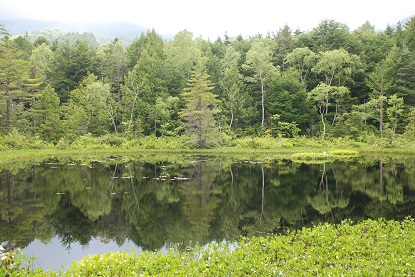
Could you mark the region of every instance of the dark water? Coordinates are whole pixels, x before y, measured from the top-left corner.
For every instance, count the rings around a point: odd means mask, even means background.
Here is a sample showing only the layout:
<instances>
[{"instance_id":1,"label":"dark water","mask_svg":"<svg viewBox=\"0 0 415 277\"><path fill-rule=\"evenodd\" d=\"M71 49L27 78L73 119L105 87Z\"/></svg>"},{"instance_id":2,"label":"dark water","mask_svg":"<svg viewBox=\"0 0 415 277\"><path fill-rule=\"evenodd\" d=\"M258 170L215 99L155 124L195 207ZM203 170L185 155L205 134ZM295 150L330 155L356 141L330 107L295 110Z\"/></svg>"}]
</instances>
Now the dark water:
<instances>
[{"instance_id":1,"label":"dark water","mask_svg":"<svg viewBox=\"0 0 415 277\"><path fill-rule=\"evenodd\" d=\"M32 164L13 164L0 168L0 242L6 248L20 248L26 255L34 255L37 259L36 264L46 269L50 267L57 270L84 256L118 250L130 252L134 248L135 253L151 250L167 251L172 246L183 248L196 244L203 245L213 241L233 241L243 236L279 233L323 222L338 223L345 219L357 221L369 218L383 218L400 220L408 216L415 216L415 157L395 158L371 158L313 164L294 163L288 160L270 159L266 161L238 158L183 156L171 157L147 156L143 157L94 160L68 159L62 160L50 159Z\"/></svg>"}]
</instances>

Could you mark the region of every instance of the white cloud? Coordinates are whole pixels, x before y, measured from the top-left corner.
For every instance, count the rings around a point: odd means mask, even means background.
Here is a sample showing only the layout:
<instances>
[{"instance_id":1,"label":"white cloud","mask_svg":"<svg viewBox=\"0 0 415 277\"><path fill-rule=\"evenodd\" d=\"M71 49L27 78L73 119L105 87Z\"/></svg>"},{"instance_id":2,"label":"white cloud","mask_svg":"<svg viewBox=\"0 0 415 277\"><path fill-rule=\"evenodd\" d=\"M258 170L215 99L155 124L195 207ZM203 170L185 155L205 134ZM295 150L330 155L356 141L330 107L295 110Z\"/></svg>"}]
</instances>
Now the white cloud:
<instances>
[{"instance_id":1,"label":"white cloud","mask_svg":"<svg viewBox=\"0 0 415 277\"><path fill-rule=\"evenodd\" d=\"M87 21L92 22L127 21L135 23L147 28L155 28L157 32L174 34L183 29L188 29L196 35L214 38L221 36L227 31L229 35L234 36L241 34L246 36L260 33L264 34L268 31L275 31L287 24L293 29L309 30L317 25L322 19L332 19L347 24L351 29L355 29L367 20L379 29L383 29L389 24L393 24L400 20L415 14L415 0L396 0L392 2L367 0L351 0L347 1L321 0L310 1L304 0L279 1L265 0L245 1L214 0L206 1L178 0L174 1L168 0L139 1L121 0L116 1L86 0L58 1L54 0L2 0L0 4L0 18L31 18L71 22Z\"/></svg>"}]
</instances>

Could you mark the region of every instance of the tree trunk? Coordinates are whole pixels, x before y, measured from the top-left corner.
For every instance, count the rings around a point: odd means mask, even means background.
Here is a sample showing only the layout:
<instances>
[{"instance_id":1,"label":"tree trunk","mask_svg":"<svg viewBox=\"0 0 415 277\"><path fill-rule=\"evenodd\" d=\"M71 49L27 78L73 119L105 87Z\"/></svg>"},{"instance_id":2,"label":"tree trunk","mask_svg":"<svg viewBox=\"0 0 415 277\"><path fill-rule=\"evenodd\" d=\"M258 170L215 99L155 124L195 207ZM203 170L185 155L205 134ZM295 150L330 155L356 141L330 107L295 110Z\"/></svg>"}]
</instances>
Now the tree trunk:
<instances>
[{"instance_id":1,"label":"tree trunk","mask_svg":"<svg viewBox=\"0 0 415 277\"><path fill-rule=\"evenodd\" d=\"M11 104L10 93L9 84L8 82L6 89L6 110L5 127L6 133L9 133L10 129L10 125L11 117L10 112L11 114Z\"/></svg>"},{"instance_id":2,"label":"tree trunk","mask_svg":"<svg viewBox=\"0 0 415 277\"><path fill-rule=\"evenodd\" d=\"M326 127L324 119L324 113L321 113L321 118L323 126L322 140L323 140L325 139Z\"/></svg>"},{"instance_id":3,"label":"tree trunk","mask_svg":"<svg viewBox=\"0 0 415 277\"><path fill-rule=\"evenodd\" d=\"M229 126L231 129L233 124L234 118L234 107L233 100L234 102L234 98L233 96L231 100L230 98L230 105L231 119L229 125ZM235 92L235 96L237 92L237 91L236 89ZM227 94L230 95L230 93Z\"/></svg>"},{"instance_id":4,"label":"tree trunk","mask_svg":"<svg viewBox=\"0 0 415 277\"><path fill-rule=\"evenodd\" d=\"M380 110L379 125L380 137L383 138L383 116L384 118L383 113L383 98L381 94L380 103Z\"/></svg>"},{"instance_id":5,"label":"tree trunk","mask_svg":"<svg viewBox=\"0 0 415 277\"><path fill-rule=\"evenodd\" d=\"M262 109L262 114L261 127L265 126L264 125L264 115L265 111L264 106L264 83L262 79L261 80L261 97L262 95L261 99Z\"/></svg>"},{"instance_id":6,"label":"tree trunk","mask_svg":"<svg viewBox=\"0 0 415 277\"><path fill-rule=\"evenodd\" d=\"M104 107L108 114L111 118L112 123L114 128L115 133L117 134L118 132L116 122L115 116L113 110L112 106L110 103L110 108L107 107L105 103L104 102Z\"/></svg>"},{"instance_id":7,"label":"tree trunk","mask_svg":"<svg viewBox=\"0 0 415 277\"><path fill-rule=\"evenodd\" d=\"M337 118L338 110L338 104L336 104L335 107L335 113L332 121L332 125L333 127Z\"/></svg>"},{"instance_id":8,"label":"tree trunk","mask_svg":"<svg viewBox=\"0 0 415 277\"><path fill-rule=\"evenodd\" d=\"M157 136L157 121L158 120L154 119L154 135Z\"/></svg>"},{"instance_id":9,"label":"tree trunk","mask_svg":"<svg viewBox=\"0 0 415 277\"><path fill-rule=\"evenodd\" d=\"M197 144L199 149L202 149L203 147L203 133L202 120L201 115L197 116L199 117L197 121Z\"/></svg>"}]
</instances>

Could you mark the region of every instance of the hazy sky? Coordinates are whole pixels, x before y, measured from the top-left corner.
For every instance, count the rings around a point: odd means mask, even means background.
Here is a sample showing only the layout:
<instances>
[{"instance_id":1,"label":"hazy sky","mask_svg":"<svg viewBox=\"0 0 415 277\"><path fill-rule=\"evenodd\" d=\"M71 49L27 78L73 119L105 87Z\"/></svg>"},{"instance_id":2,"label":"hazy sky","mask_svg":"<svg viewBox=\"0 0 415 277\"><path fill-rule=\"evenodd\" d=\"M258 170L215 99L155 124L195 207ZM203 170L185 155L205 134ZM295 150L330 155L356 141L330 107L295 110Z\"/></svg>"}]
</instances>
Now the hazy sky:
<instances>
[{"instance_id":1,"label":"hazy sky","mask_svg":"<svg viewBox=\"0 0 415 277\"><path fill-rule=\"evenodd\" d=\"M0 21L5 19L26 18L67 22L102 22L123 21L135 23L146 28L155 28L156 32L174 34L181 30L186 29L198 36L215 38L222 35L227 31L230 36L242 35L247 36L259 33L265 34L269 31L275 31L287 24L290 28L306 31L316 27L322 19L332 19L348 25L353 30L368 21L378 29L383 29L389 24L393 25L398 21L415 15L415 0L395 0L391 1L379 0L344 0L340 1L332 0L287 0L283 1L273 0L241 0L237 1L225 0L208 0L204 1L192 0L117 0L113 1L99 0L0 0Z\"/></svg>"}]
</instances>

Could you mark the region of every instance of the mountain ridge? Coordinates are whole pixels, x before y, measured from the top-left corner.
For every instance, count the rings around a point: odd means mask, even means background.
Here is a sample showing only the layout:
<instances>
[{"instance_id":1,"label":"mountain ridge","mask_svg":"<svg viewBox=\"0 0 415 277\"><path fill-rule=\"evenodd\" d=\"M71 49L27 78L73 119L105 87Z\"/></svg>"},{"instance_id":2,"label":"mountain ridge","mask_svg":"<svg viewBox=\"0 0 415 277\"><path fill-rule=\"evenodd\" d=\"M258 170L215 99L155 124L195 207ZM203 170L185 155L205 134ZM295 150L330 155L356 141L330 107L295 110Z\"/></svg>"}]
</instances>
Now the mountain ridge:
<instances>
[{"instance_id":1,"label":"mountain ridge","mask_svg":"<svg viewBox=\"0 0 415 277\"><path fill-rule=\"evenodd\" d=\"M116 38L127 43L131 43L132 40L151 29L133 23L118 21L119 22L97 23L90 23L86 22L76 23L66 23L54 21L47 21L23 18L22 19L0 20L0 24L3 24L3 26L13 37L26 34L27 33L31 33L35 34L45 30L59 29L67 32L80 33L92 33L97 39L102 44L108 43ZM169 38L169 35L160 35L165 38Z\"/></svg>"}]
</instances>

